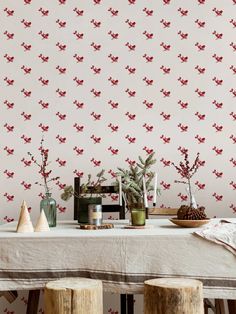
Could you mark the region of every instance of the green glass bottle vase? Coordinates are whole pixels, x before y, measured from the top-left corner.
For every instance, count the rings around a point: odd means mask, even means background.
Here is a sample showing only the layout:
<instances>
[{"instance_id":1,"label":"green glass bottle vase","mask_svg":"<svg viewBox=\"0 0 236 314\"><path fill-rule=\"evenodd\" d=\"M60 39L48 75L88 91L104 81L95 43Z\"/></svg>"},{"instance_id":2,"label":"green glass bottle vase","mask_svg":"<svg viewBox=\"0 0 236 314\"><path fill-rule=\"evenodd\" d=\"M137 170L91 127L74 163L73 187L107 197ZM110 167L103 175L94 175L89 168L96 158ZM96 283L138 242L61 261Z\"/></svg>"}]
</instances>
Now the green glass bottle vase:
<instances>
[{"instance_id":1,"label":"green glass bottle vase","mask_svg":"<svg viewBox=\"0 0 236 314\"><path fill-rule=\"evenodd\" d=\"M49 226L50 227L54 227L56 226L57 210L56 205L56 201L51 197L51 193L46 193L44 198L41 200L40 205L40 211L43 209L45 213Z\"/></svg>"}]
</instances>

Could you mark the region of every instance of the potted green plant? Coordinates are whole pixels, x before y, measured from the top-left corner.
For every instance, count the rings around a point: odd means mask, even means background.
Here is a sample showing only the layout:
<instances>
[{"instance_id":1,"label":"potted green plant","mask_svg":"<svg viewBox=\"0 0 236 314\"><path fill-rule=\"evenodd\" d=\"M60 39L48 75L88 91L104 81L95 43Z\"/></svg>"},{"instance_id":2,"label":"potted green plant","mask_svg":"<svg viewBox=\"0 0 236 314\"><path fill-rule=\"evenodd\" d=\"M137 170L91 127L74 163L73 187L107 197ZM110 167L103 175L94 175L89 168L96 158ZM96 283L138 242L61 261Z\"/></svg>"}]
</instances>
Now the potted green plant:
<instances>
[{"instance_id":1,"label":"potted green plant","mask_svg":"<svg viewBox=\"0 0 236 314\"><path fill-rule=\"evenodd\" d=\"M152 183L155 173L149 169L156 163L156 159L154 157L154 152L144 160L140 156L138 157L139 161L134 164L130 164L128 169L118 168L119 172L117 174L118 178L120 175L121 179L122 193L123 193L127 209L131 212L131 225L145 225L146 210L148 206L147 201L147 194L152 191L158 195L160 191L157 187L155 192Z\"/></svg>"},{"instance_id":2,"label":"potted green plant","mask_svg":"<svg viewBox=\"0 0 236 314\"><path fill-rule=\"evenodd\" d=\"M183 220L199 220L206 219L205 209L206 208L202 206L198 207L195 200L191 183L191 180L193 176L197 171L199 168L199 153L197 153L197 155L191 167L191 165L190 165L188 151L184 152L184 161L180 161L178 166L172 162L172 164L180 175L182 179L180 180L175 180L175 183L179 183L184 184L187 186L186 190L187 190L189 197L189 204L187 205L181 205L177 213L177 218Z\"/></svg>"},{"instance_id":3,"label":"potted green plant","mask_svg":"<svg viewBox=\"0 0 236 314\"><path fill-rule=\"evenodd\" d=\"M79 208L77 216L79 224L80 223L88 223L88 205L91 204L100 204L102 203L102 199L101 186L106 180L104 176L105 171L103 168L96 176L96 180L92 180L92 175L88 173L87 180L87 181L80 186L80 193L78 194L71 185L65 187L63 192L61 195L61 199L65 201L69 200L72 196L74 196L78 198Z\"/></svg>"}]
</instances>

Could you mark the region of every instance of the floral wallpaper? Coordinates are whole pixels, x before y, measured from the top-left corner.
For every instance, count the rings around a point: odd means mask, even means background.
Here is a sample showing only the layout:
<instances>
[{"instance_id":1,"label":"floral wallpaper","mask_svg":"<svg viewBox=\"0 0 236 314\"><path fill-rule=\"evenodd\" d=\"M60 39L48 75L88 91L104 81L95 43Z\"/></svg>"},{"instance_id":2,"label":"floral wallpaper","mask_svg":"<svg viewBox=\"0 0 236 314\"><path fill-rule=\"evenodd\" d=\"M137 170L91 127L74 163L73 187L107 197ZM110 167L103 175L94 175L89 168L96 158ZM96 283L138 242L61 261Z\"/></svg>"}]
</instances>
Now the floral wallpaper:
<instances>
[{"instance_id":1,"label":"floral wallpaper","mask_svg":"<svg viewBox=\"0 0 236 314\"><path fill-rule=\"evenodd\" d=\"M28 152L32 153L36 159L40 157L39 147L42 134L49 152L50 168L54 177L61 176L52 185L52 193L58 204L58 219L71 219L73 215L73 201L63 202L60 195L65 184L73 184L73 176L79 176L83 179L89 173L95 174L104 167L108 181L114 181L114 174L118 166L124 167L135 162L140 154L144 157L155 151L157 160L155 167L161 192L157 206L179 206L187 200L187 194L183 185L173 183L179 178L171 162L178 162L187 149L191 160L200 152L200 168L193 180L194 194L198 204L205 206L209 217L233 217L236 213L235 193L236 189L236 127L236 0L195 0L191 1L175 0L87 0L37 0L1 0L0 5L0 63L1 67L0 84L0 127L1 131L0 154L1 158L0 173L0 222L8 222L18 218L20 205L23 199L27 201L33 221L38 217L40 200L44 191L35 182L40 180L37 167L30 159ZM13 305L3 305L2 313L18 313ZM105 313L116 314L118 309L108 306Z\"/></svg>"}]
</instances>

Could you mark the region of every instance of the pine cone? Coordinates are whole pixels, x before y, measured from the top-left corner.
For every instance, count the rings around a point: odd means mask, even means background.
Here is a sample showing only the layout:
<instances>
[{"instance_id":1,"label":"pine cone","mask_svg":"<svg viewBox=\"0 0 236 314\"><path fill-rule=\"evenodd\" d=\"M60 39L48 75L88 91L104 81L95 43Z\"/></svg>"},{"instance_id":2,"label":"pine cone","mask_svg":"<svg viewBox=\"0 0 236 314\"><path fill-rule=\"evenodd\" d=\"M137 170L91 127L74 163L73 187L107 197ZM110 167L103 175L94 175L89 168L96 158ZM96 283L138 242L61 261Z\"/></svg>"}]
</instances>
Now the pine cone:
<instances>
[{"instance_id":1,"label":"pine cone","mask_svg":"<svg viewBox=\"0 0 236 314\"><path fill-rule=\"evenodd\" d=\"M207 218L205 212L205 207L202 206L196 209L193 208L185 205L182 205L179 209L177 213L177 218L183 220L202 220Z\"/></svg>"}]
</instances>

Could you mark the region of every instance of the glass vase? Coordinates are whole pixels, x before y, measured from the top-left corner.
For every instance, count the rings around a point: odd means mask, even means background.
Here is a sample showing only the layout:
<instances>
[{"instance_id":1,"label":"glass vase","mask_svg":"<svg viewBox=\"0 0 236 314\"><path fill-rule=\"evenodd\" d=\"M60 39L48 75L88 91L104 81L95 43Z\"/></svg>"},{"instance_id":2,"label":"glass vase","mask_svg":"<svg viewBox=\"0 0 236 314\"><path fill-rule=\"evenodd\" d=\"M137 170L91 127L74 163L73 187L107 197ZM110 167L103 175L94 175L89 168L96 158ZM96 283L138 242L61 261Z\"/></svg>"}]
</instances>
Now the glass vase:
<instances>
[{"instance_id":1,"label":"glass vase","mask_svg":"<svg viewBox=\"0 0 236 314\"><path fill-rule=\"evenodd\" d=\"M45 213L49 226L50 227L55 227L56 225L57 210L56 205L56 201L51 197L51 193L46 193L44 198L41 200L40 205L40 211L43 209Z\"/></svg>"}]
</instances>

